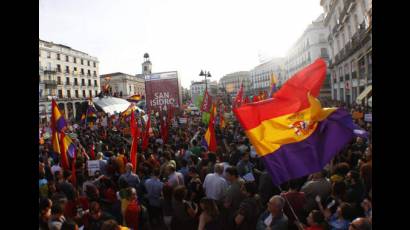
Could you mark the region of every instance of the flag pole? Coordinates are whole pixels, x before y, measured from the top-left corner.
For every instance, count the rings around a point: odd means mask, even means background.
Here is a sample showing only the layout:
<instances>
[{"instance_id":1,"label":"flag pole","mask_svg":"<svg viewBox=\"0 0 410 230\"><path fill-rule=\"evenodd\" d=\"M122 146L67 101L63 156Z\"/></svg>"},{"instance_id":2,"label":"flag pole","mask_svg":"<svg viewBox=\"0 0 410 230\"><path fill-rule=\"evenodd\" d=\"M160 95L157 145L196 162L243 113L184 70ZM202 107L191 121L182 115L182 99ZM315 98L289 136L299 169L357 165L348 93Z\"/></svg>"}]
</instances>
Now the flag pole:
<instances>
[{"instance_id":1,"label":"flag pole","mask_svg":"<svg viewBox=\"0 0 410 230\"><path fill-rule=\"evenodd\" d=\"M298 221L300 223L301 223L294 210L292 206L288 200L285 195L281 196L283 197L290 208L291 211L297 222ZM279 190L281 194L283 191L280 186L276 186Z\"/></svg>"}]
</instances>

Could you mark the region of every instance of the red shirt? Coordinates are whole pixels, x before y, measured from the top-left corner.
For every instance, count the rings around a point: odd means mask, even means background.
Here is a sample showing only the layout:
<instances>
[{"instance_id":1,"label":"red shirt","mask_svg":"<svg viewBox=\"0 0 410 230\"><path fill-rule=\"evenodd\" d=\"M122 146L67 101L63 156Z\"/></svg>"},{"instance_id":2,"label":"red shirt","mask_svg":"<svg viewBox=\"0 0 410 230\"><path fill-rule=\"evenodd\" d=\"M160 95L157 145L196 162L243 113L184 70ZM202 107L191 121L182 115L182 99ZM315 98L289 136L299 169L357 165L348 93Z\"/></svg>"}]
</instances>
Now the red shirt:
<instances>
[{"instance_id":1,"label":"red shirt","mask_svg":"<svg viewBox=\"0 0 410 230\"><path fill-rule=\"evenodd\" d=\"M305 206L306 201L305 194L302 192L286 192L284 195L287 199L291 205L294 211L299 218L302 216L304 206ZM286 201L284 209L284 212L289 219L289 222L292 223L294 222L295 218L289 206Z\"/></svg>"},{"instance_id":2,"label":"red shirt","mask_svg":"<svg viewBox=\"0 0 410 230\"><path fill-rule=\"evenodd\" d=\"M139 229L138 228L140 212L141 212L141 208L137 200L134 200L130 202L126 210L125 215L125 219L127 227L132 228L135 230Z\"/></svg>"}]
</instances>

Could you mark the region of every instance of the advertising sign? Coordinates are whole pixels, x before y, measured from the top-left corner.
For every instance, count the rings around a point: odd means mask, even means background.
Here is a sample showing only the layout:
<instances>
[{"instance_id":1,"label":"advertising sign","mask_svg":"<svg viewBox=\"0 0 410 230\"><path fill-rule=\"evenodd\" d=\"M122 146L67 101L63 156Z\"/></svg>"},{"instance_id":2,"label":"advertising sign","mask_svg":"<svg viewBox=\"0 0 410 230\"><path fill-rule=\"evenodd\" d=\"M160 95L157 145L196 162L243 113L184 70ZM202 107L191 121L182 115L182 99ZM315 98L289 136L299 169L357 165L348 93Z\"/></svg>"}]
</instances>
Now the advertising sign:
<instances>
[{"instance_id":1,"label":"advertising sign","mask_svg":"<svg viewBox=\"0 0 410 230\"><path fill-rule=\"evenodd\" d=\"M174 72L154 73L150 75L146 75L145 80L146 101L148 110L160 111L167 110L172 107L177 108L181 106L181 89L180 82L177 72L173 71Z\"/></svg>"}]
</instances>

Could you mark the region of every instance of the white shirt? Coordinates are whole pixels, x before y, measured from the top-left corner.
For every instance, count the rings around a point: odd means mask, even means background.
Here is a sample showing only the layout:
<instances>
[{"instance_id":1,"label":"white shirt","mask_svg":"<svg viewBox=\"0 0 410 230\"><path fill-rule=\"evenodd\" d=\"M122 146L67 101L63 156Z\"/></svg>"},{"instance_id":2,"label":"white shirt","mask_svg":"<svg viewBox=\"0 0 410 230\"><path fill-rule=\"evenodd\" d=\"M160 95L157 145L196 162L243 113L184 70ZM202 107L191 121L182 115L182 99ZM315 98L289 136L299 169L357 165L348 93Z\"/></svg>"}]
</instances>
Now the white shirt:
<instances>
[{"instance_id":1,"label":"white shirt","mask_svg":"<svg viewBox=\"0 0 410 230\"><path fill-rule=\"evenodd\" d=\"M170 175L169 176L168 180L169 184L173 187L176 187L178 185L184 185L184 177L181 173L177 172L175 172Z\"/></svg>"},{"instance_id":2,"label":"white shirt","mask_svg":"<svg viewBox=\"0 0 410 230\"><path fill-rule=\"evenodd\" d=\"M225 179L220 175L216 173L211 173L206 176L203 185L207 197L216 200L220 200L222 199L225 192L228 187L228 185Z\"/></svg>"}]
</instances>

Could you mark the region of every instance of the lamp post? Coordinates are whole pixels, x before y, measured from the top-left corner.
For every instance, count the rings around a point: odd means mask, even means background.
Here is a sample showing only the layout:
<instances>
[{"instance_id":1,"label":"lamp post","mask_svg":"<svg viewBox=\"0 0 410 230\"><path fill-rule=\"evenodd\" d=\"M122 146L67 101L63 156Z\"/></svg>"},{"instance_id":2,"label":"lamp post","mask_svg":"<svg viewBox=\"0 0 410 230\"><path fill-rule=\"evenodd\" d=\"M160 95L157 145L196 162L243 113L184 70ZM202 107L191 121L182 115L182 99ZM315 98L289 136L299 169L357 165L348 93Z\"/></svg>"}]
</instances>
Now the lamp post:
<instances>
[{"instance_id":1,"label":"lamp post","mask_svg":"<svg viewBox=\"0 0 410 230\"><path fill-rule=\"evenodd\" d=\"M207 83L206 78L211 77L211 75L209 71L204 71L202 69L199 75L200 76L204 76L205 82L205 87L206 85L205 90L206 92L207 90Z\"/></svg>"}]
</instances>

